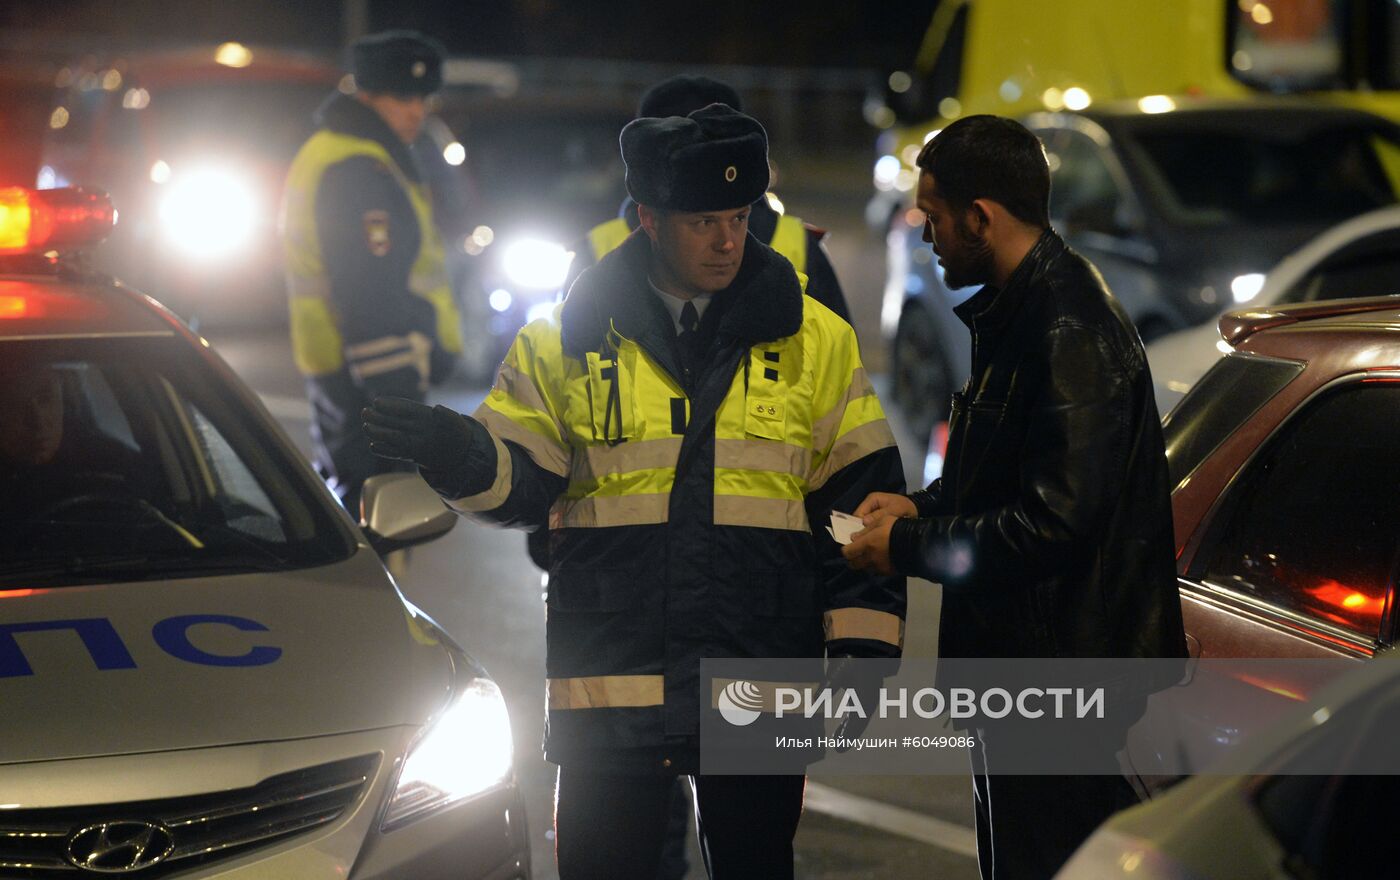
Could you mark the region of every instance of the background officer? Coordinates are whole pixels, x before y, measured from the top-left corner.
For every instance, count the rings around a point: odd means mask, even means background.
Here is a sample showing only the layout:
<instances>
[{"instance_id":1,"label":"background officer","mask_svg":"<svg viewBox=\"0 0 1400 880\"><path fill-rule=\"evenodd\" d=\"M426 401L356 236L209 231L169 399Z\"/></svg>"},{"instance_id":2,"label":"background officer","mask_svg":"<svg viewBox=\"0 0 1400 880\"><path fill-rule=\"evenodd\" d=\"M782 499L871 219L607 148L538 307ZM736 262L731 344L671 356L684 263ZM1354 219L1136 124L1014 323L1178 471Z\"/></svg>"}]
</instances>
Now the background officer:
<instances>
[{"instance_id":1,"label":"background officer","mask_svg":"<svg viewBox=\"0 0 1400 880\"><path fill-rule=\"evenodd\" d=\"M364 416L375 453L412 462L453 508L488 522L529 527L548 520L551 545L547 627L548 759L560 765L556 804L556 846L561 879L656 880L676 776L693 776L702 849L713 878L792 878L792 843L801 811L803 776L699 776L700 657L897 657L902 647L905 580L849 570L835 543L810 525L856 505L872 488L902 485L900 454L864 370L851 326L807 295L791 263L748 233L749 206L768 186L767 137L757 122L718 103L683 117L635 119L620 136L629 190L639 204L640 229L579 278L555 313L521 329L486 400L472 418L410 401L380 398Z\"/></svg>"},{"instance_id":2,"label":"background officer","mask_svg":"<svg viewBox=\"0 0 1400 880\"><path fill-rule=\"evenodd\" d=\"M462 346L459 319L445 272L443 248L434 224L431 199L408 147L420 134L426 113L426 99L441 87L442 48L415 32L393 31L365 37L353 44L349 55L357 90L352 96L334 92L316 112L319 129L300 150L290 169L283 206L282 227L289 292L292 342L296 363L307 380L317 464L347 508L357 516L363 480L393 466L369 452L357 415L378 394L422 400L429 385L447 377Z\"/></svg>"}]
</instances>

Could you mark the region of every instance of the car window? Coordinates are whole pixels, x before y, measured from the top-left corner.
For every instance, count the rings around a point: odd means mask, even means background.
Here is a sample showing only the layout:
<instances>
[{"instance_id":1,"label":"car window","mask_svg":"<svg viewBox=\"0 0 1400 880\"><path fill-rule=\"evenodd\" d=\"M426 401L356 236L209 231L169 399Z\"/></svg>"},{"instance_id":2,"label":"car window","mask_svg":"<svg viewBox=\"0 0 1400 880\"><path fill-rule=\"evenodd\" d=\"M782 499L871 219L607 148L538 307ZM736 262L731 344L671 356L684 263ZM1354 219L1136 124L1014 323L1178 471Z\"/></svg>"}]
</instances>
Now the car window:
<instances>
[{"instance_id":1,"label":"car window","mask_svg":"<svg viewBox=\"0 0 1400 880\"><path fill-rule=\"evenodd\" d=\"M1227 438L1255 412L1302 371L1302 364L1291 362L1233 354L1219 360L1193 387L1167 417L1163 426L1170 476L1174 490Z\"/></svg>"},{"instance_id":2,"label":"car window","mask_svg":"<svg viewBox=\"0 0 1400 880\"><path fill-rule=\"evenodd\" d=\"M1082 133L1065 130L1053 141L1052 184L1050 203L1050 216L1072 228L1076 227L1111 233L1116 227L1115 218L1119 207L1120 193L1101 147Z\"/></svg>"},{"instance_id":3,"label":"car window","mask_svg":"<svg viewBox=\"0 0 1400 880\"><path fill-rule=\"evenodd\" d=\"M1337 251L1301 278L1280 296L1279 303L1323 301L1342 298L1400 294L1400 228L1372 234Z\"/></svg>"},{"instance_id":4,"label":"car window","mask_svg":"<svg viewBox=\"0 0 1400 880\"><path fill-rule=\"evenodd\" d=\"M1169 210L1180 222L1208 226L1235 223L1275 224L1336 222L1396 202L1396 195L1384 166L1399 145L1390 129L1352 124L1321 127L1297 136L1285 136L1277 123L1260 125L1258 131L1196 129L1174 130L1154 125L1132 134L1140 160L1163 192Z\"/></svg>"},{"instance_id":5,"label":"car window","mask_svg":"<svg viewBox=\"0 0 1400 880\"><path fill-rule=\"evenodd\" d=\"M1205 578L1291 611L1350 630L1367 639L1379 639L1382 616L1400 552L1400 402L1400 383L1358 383L1327 395L1293 418L1248 467L1223 514L1226 518L1214 546L1205 552Z\"/></svg>"},{"instance_id":6,"label":"car window","mask_svg":"<svg viewBox=\"0 0 1400 880\"><path fill-rule=\"evenodd\" d=\"M299 466L274 438L262 430L228 387L177 340L146 340L69 341L0 343L0 585L55 586L96 582L134 581L301 568L345 558L353 548L328 507L292 469Z\"/></svg>"}]
</instances>

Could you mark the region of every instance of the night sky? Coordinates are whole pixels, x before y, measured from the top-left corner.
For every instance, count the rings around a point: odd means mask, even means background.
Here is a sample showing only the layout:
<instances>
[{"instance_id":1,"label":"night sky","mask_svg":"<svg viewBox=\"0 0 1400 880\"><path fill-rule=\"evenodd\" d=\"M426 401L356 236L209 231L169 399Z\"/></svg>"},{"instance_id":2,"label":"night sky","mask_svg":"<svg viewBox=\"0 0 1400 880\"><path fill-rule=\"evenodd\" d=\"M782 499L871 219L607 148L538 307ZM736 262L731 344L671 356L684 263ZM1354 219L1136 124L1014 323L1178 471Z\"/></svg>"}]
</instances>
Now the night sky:
<instances>
[{"instance_id":1,"label":"night sky","mask_svg":"<svg viewBox=\"0 0 1400 880\"><path fill-rule=\"evenodd\" d=\"M581 57L704 64L892 68L910 61L937 0L885 3L822 0L767 2L740 0L670 3L653 0L396 0L385 2L368 1L370 28L415 27L437 36L454 53L494 57L529 56ZM343 0L252 0L218 3L205 0L10 0L0 5L0 26L11 47L16 38L52 38L55 42L97 48L123 48L231 40L332 49L340 45Z\"/></svg>"}]
</instances>

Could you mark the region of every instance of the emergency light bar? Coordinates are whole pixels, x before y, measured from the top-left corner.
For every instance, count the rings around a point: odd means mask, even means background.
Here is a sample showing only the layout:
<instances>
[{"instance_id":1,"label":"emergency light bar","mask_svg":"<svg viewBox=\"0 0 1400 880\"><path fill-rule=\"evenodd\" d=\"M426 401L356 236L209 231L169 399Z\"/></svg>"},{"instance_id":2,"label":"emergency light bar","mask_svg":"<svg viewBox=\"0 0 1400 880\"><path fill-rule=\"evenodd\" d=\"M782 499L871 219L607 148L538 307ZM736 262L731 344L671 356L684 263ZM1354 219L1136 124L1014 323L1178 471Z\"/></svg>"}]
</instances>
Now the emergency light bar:
<instances>
[{"instance_id":1,"label":"emergency light bar","mask_svg":"<svg viewBox=\"0 0 1400 880\"><path fill-rule=\"evenodd\" d=\"M40 190L13 187L0 189L0 255L47 252L94 245L102 241L115 225L117 214L106 194L97 190L80 187Z\"/></svg>"}]
</instances>

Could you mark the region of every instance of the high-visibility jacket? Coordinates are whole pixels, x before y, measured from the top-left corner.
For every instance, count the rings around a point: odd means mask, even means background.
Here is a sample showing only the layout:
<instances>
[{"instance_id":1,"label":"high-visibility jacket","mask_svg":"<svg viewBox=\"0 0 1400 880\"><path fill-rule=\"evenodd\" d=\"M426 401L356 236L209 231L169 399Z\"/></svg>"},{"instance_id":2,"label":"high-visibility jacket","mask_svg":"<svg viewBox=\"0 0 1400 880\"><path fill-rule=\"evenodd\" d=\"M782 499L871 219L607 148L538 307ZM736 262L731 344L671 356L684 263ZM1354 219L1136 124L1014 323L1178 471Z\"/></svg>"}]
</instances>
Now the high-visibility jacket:
<instances>
[{"instance_id":1,"label":"high-visibility jacket","mask_svg":"<svg viewBox=\"0 0 1400 880\"><path fill-rule=\"evenodd\" d=\"M337 92L317 112L320 129L302 146L289 171L281 219L289 297L293 350L299 370L307 377L317 462L344 503L357 512L360 486L367 477L394 467L371 453L360 426L359 412L377 395L423 398L429 383L446 378L462 348L460 322L444 268L444 253L433 221L432 206L411 154L373 109Z\"/></svg>"},{"instance_id":2,"label":"high-visibility jacket","mask_svg":"<svg viewBox=\"0 0 1400 880\"><path fill-rule=\"evenodd\" d=\"M381 141L323 127L310 138L294 159L287 181L282 219L293 349L298 368L306 376L325 376L348 366L353 374L370 376L410 363L420 366L421 382L425 387L429 376L429 355L433 344L454 355L462 351L460 316L452 296L445 267L444 251L434 224L430 199L423 184L403 170ZM405 283L407 291L431 304L432 324L408 332L347 339L337 316L337 298L365 298L387 310L393 308L392 291L366 288L332 291L316 215L316 201L326 170L357 156L372 160L398 184L410 202L417 227L418 252ZM359 216L342 218L347 223L367 226L371 222ZM367 247L373 247L374 229L366 230Z\"/></svg>"},{"instance_id":3,"label":"high-visibility jacket","mask_svg":"<svg viewBox=\"0 0 1400 880\"><path fill-rule=\"evenodd\" d=\"M765 197L753 203L749 223L751 232L792 263L797 272L809 278L806 292L845 320L850 321L850 315L843 291L821 243L825 232L790 214L780 214L771 207ZM624 241L638 225L635 203L628 199L623 204L619 216L594 226L586 236L587 252L576 254L570 273L570 281Z\"/></svg>"},{"instance_id":4,"label":"high-visibility jacket","mask_svg":"<svg viewBox=\"0 0 1400 880\"><path fill-rule=\"evenodd\" d=\"M550 760L692 772L699 719L699 658L714 657L898 656L903 640L905 581L849 569L822 527L833 509L850 512L870 491L902 491L903 476L895 441L864 370L850 326L804 293L791 264L750 235L737 281L713 300L701 325L710 346L701 369L683 370L670 317L647 284L648 239L638 232L582 276L553 315L522 328L475 418L488 428L496 449L496 478L488 490L448 502L464 513L503 524L549 523L551 544L547 637L549 728L545 749Z\"/></svg>"}]
</instances>

